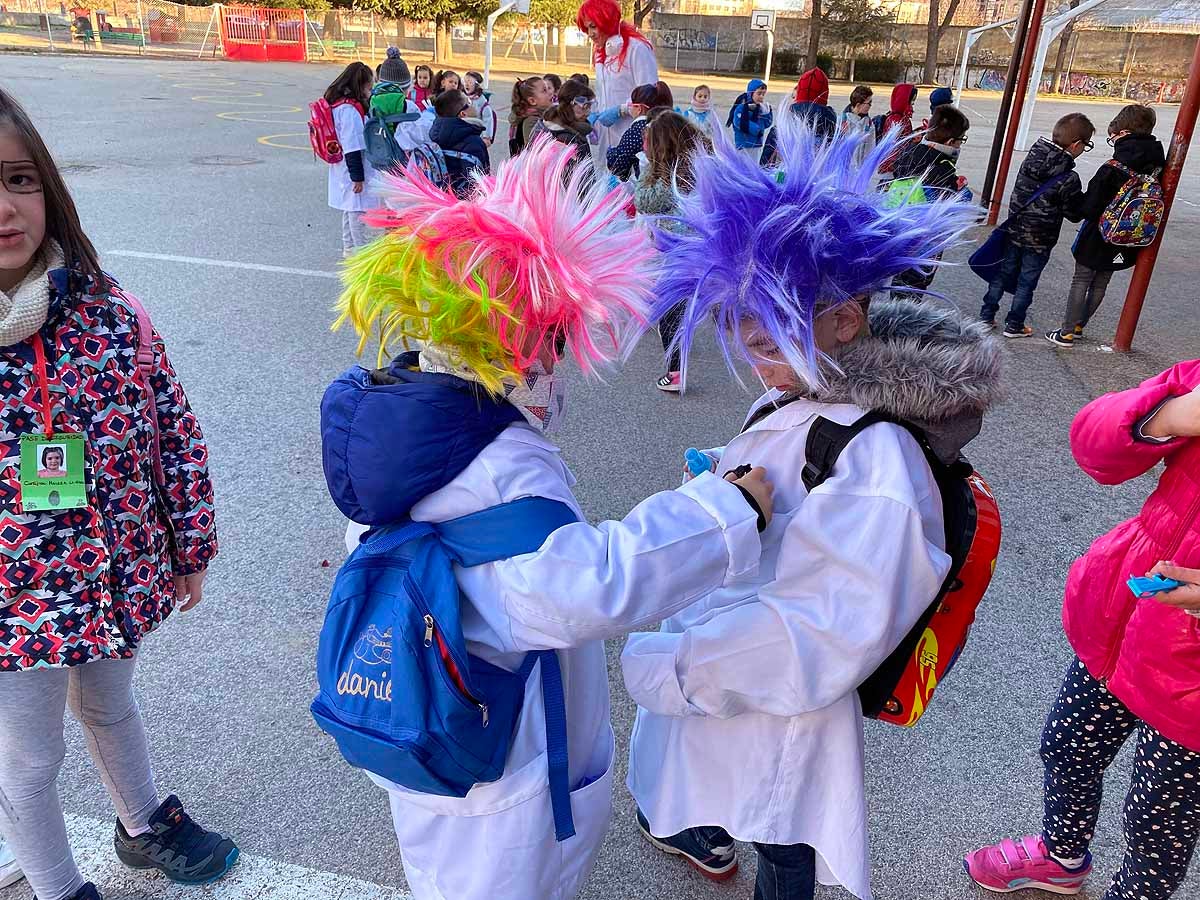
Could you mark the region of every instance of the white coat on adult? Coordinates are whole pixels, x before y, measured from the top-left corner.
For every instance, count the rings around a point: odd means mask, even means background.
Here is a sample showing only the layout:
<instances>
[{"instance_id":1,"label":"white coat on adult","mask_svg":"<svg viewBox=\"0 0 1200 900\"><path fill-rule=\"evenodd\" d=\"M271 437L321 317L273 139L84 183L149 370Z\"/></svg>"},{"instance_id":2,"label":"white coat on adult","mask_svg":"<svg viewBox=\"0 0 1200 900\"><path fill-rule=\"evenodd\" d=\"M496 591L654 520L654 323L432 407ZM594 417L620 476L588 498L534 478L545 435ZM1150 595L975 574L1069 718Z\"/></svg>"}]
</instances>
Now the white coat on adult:
<instances>
[{"instance_id":1,"label":"white coat on adult","mask_svg":"<svg viewBox=\"0 0 1200 900\"><path fill-rule=\"evenodd\" d=\"M801 480L808 430L819 416L847 425L872 408L924 426L928 420L963 422L962 432L932 437L938 452L948 457L977 432L982 410L997 394L998 349L983 330L927 305L888 302L871 309L871 333L838 354L842 375L832 373L824 391L782 406L716 451L719 474L750 458L773 472L775 516L764 535L760 567L667 619L657 633L631 634L622 656L625 684L639 707L632 738L628 786L657 837L704 825L722 825L735 839L776 845L807 844L816 849L819 881L842 885L862 900L871 900L864 779L864 731L857 688L893 650L934 600L948 569L940 493L918 442L902 427L888 423L868 427L848 444L830 478L809 494ZM773 390L755 408L783 397Z\"/></svg>"},{"instance_id":2,"label":"white coat on adult","mask_svg":"<svg viewBox=\"0 0 1200 900\"><path fill-rule=\"evenodd\" d=\"M526 684L525 701L501 779L477 786L464 799L420 794L376 778L389 792L406 877L417 900L572 900L590 871L611 819L614 744L604 641L669 616L704 595L746 576L757 564L760 550L756 513L735 486L708 474L680 489L652 495L621 520L589 526L571 490L575 481L555 445L524 421L506 427L455 479L413 505L413 520L440 522L523 497L536 496L562 501L581 519L554 532L537 552L474 567L454 569L464 597L461 622L469 653L513 671L530 650L558 649L564 682L572 808L576 835L556 843L548 783L545 720L538 666ZM346 542L353 548L364 529L352 524Z\"/></svg>"},{"instance_id":3,"label":"white coat on adult","mask_svg":"<svg viewBox=\"0 0 1200 900\"><path fill-rule=\"evenodd\" d=\"M593 43L594 51L597 110L603 112L609 109L628 106L633 88L658 81L657 59L653 47L631 24L621 21L619 7L611 0L589 0L580 7L577 23ZM596 124L599 158L603 164L609 147L616 146L635 118L624 112L612 125Z\"/></svg>"}]
</instances>

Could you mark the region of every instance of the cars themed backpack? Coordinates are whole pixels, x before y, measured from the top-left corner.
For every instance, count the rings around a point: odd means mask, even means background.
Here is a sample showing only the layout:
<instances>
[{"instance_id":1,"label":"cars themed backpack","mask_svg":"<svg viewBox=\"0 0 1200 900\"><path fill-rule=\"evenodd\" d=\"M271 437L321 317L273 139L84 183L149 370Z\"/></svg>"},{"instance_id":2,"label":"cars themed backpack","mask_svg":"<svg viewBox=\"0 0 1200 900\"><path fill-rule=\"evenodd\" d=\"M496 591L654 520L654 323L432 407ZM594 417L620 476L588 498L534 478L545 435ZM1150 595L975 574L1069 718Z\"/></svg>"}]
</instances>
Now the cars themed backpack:
<instances>
[{"instance_id":1,"label":"cars themed backpack","mask_svg":"<svg viewBox=\"0 0 1200 900\"><path fill-rule=\"evenodd\" d=\"M943 503L945 550L952 564L936 597L900 644L858 689L864 716L911 728L926 711L938 685L945 679L963 651L977 609L989 585L996 565L1001 537L999 507L989 486L963 456L947 465L936 455L920 427L873 411L846 426L818 416L808 432L802 481L810 493L831 476L842 451L862 430L884 421L904 427L917 440L934 475ZM750 418L743 431L779 406L768 404Z\"/></svg>"},{"instance_id":2,"label":"cars themed backpack","mask_svg":"<svg viewBox=\"0 0 1200 900\"><path fill-rule=\"evenodd\" d=\"M1157 237L1165 211L1163 191L1156 174L1140 174L1115 160L1109 160L1107 164L1128 176L1127 180L1100 216L1098 226L1099 232L1104 241L1115 246L1139 248L1151 245Z\"/></svg>"}]
</instances>

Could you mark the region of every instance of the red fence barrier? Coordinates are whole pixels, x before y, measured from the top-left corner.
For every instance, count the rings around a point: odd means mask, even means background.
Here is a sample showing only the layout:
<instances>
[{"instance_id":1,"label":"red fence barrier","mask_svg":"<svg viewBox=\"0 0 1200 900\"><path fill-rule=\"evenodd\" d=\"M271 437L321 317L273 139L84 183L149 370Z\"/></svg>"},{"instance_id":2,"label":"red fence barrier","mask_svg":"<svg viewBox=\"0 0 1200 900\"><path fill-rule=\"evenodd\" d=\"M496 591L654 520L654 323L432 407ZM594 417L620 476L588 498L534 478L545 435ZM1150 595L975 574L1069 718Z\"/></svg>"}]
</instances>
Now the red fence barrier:
<instances>
[{"instance_id":1,"label":"red fence barrier","mask_svg":"<svg viewBox=\"0 0 1200 900\"><path fill-rule=\"evenodd\" d=\"M222 48L227 59L245 61L306 61L306 19L304 10L233 6L222 6L220 14Z\"/></svg>"}]
</instances>

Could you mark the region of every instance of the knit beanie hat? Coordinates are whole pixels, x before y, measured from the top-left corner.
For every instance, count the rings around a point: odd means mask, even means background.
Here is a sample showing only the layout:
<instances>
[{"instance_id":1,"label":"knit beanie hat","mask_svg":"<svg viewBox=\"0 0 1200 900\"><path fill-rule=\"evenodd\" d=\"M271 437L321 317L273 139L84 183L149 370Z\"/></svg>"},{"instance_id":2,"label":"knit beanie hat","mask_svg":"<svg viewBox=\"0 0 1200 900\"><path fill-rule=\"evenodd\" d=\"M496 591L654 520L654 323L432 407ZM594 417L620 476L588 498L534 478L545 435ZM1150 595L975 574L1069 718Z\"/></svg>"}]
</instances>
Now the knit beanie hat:
<instances>
[{"instance_id":1,"label":"knit beanie hat","mask_svg":"<svg viewBox=\"0 0 1200 900\"><path fill-rule=\"evenodd\" d=\"M809 102L821 105L827 104L829 97L829 83L826 74L819 68L814 67L801 75L798 80L795 98L795 102Z\"/></svg>"},{"instance_id":2,"label":"knit beanie hat","mask_svg":"<svg viewBox=\"0 0 1200 900\"><path fill-rule=\"evenodd\" d=\"M405 89L410 88L412 80L410 72L406 62L402 59L399 48L390 45L387 49L387 59L380 65L380 79L401 85Z\"/></svg>"},{"instance_id":3,"label":"knit beanie hat","mask_svg":"<svg viewBox=\"0 0 1200 900\"><path fill-rule=\"evenodd\" d=\"M931 92L930 99L930 105L931 111L939 106L951 104L954 102L953 91L947 87L938 87Z\"/></svg>"}]
</instances>

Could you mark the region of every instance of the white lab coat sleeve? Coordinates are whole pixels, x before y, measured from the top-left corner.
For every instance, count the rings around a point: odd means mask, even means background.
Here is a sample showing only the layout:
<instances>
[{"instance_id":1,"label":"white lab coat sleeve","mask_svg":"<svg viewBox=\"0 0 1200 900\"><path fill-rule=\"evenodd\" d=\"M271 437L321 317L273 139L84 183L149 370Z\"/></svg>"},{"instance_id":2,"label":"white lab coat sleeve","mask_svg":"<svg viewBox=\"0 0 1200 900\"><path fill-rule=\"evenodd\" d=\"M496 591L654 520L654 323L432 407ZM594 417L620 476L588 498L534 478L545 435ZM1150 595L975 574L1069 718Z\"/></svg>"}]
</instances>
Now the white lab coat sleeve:
<instances>
[{"instance_id":1,"label":"white lab coat sleeve","mask_svg":"<svg viewBox=\"0 0 1200 900\"><path fill-rule=\"evenodd\" d=\"M917 507L888 496L823 493L820 488L803 501L782 535L775 580L761 588L755 600L729 608L684 633L631 634L622 656L624 679L632 699L650 712L672 716L701 715L726 718L749 712L791 717L829 705L857 688L902 640L936 596L951 562L943 550L942 521L924 521Z\"/></svg>"},{"instance_id":2,"label":"white lab coat sleeve","mask_svg":"<svg viewBox=\"0 0 1200 900\"><path fill-rule=\"evenodd\" d=\"M569 648L590 641L618 636L668 617L697 599L756 568L761 550L756 514L735 486L709 473L676 490L657 493L637 505L624 519L592 526L582 521L555 530L537 552L495 562L495 571L514 648L525 650Z\"/></svg>"}]
</instances>

